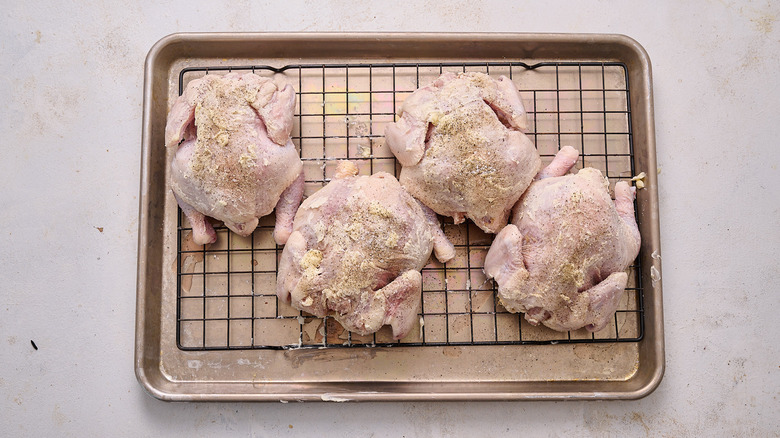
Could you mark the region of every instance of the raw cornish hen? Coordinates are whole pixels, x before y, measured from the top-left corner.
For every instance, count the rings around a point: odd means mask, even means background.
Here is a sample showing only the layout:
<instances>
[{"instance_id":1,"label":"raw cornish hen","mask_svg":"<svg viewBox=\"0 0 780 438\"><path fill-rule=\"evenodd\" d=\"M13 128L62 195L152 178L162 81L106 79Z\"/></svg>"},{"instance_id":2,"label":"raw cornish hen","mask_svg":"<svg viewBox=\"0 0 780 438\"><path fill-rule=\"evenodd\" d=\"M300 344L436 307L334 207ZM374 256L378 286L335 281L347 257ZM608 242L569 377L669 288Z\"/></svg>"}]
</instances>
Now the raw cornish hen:
<instances>
[{"instance_id":1,"label":"raw cornish hen","mask_svg":"<svg viewBox=\"0 0 780 438\"><path fill-rule=\"evenodd\" d=\"M518 92L511 80L503 76L495 79L485 74L473 73L445 73L431 84L416 91L405 100L400 112L400 119L385 129L387 144L403 167L400 176L400 182L411 194L439 214L453 217L455 223L462 223L468 216L485 232L496 233L507 223L511 209L538 172L541 162L532 142L522 133L526 128L526 114Z\"/></svg>"},{"instance_id":2,"label":"raw cornish hen","mask_svg":"<svg viewBox=\"0 0 780 438\"><path fill-rule=\"evenodd\" d=\"M501 303L511 312L525 312L525 319L533 325L540 323L559 331L575 330L584 327L590 331L598 331L605 327L614 314L627 283L626 269L637 256L640 246L640 236L633 212L634 189L625 182L618 182L615 187L615 202L610 198L607 181L597 169L585 168L575 174L565 175L577 161L578 152L568 146L561 149L551 164L541 172L514 208L512 222L497 235L486 257L484 267L485 273L496 280Z\"/></svg>"},{"instance_id":3,"label":"raw cornish hen","mask_svg":"<svg viewBox=\"0 0 780 438\"><path fill-rule=\"evenodd\" d=\"M433 248L439 261L446 262L454 256L454 248L444 236L435 214L409 195L392 175L383 172L368 176L357 176L357 167L347 160L339 164L335 179L303 202L295 217L294 228L281 256L276 292L280 299L303 311L322 317L331 314L348 330L364 335L375 332L386 324L392 325L394 339L400 339L407 335L416 321L421 299L421 268L425 265Z\"/></svg>"},{"instance_id":4,"label":"raw cornish hen","mask_svg":"<svg viewBox=\"0 0 780 438\"><path fill-rule=\"evenodd\" d=\"M170 183L177 201L192 225L194 241L199 244L214 243L216 234L205 216L209 216L224 222L229 229L242 236L250 235L257 226L259 218L269 214L276 208L276 222L274 237L278 244L285 243L291 231L293 218L303 196L304 184L301 161L290 138L296 94L291 86L283 86L270 79L250 73L232 73L222 76L211 74L190 82L182 95L174 103L169 114L166 129L166 148L178 147L171 163Z\"/></svg>"}]
</instances>

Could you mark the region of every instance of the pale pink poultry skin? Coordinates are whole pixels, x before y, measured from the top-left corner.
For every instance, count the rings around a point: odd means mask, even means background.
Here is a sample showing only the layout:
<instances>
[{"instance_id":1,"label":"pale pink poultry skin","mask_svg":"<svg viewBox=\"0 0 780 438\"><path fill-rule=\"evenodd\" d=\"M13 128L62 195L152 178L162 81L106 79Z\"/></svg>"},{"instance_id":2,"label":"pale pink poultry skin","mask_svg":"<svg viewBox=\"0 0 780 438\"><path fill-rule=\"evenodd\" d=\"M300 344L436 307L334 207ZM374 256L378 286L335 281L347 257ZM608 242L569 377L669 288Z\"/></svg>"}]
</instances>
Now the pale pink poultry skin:
<instances>
[{"instance_id":1,"label":"pale pink poultry skin","mask_svg":"<svg viewBox=\"0 0 780 438\"><path fill-rule=\"evenodd\" d=\"M190 82L182 95L174 103L169 113L166 128L166 148L176 148L170 167L169 181L176 199L192 226L193 242L200 244L214 243L217 235L205 216L220 220L232 231L242 236L249 236L258 225L259 219L276 209L276 222L274 236L277 243L284 245L292 229L292 221L303 196L304 184L301 160L290 138L293 122L295 95L293 88L251 73L230 73L223 76L210 74Z\"/></svg>"},{"instance_id":2,"label":"pale pink poultry skin","mask_svg":"<svg viewBox=\"0 0 780 438\"><path fill-rule=\"evenodd\" d=\"M356 176L357 168L353 163L346 161L339 164L335 179L304 201L296 214L293 230L280 258L277 291L279 299L305 312L321 317L331 315L348 330L363 335L372 334L388 323L396 340L405 337L416 322L421 300L422 280L420 272L434 249L439 260L445 262L454 257L455 249L444 235L435 214L410 196L392 175L382 172L370 176Z\"/></svg>"},{"instance_id":3,"label":"pale pink poultry skin","mask_svg":"<svg viewBox=\"0 0 780 438\"><path fill-rule=\"evenodd\" d=\"M402 166L399 181L411 194L440 215L452 217L457 225L469 217L485 232L496 233L507 223L511 209L539 171L541 161L533 144L524 133L527 124L526 115L519 92L511 80L503 76L496 79L482 73L445 73L432 83L417 90L404 100L397 122L387 126L385 133L387 144Z\"/></svg>"},{"instance_id":4,"label":"pale pink poultry skin","mask_svg":"<svg viewBox=\"0 0 780 438\"><path fill-rule=\"evenodd\" d=\"M514 208L512 220L496 237L485 259L484 272L497 281L499 301L510 312L525 312L525 319L533 325L542 324L559 331L577 330L583 327L594 332L603 329L614 316L628 279L626 269L636 258L640 248L640 235L634 216L633 202L636 190L623 180L615 185L615 201L610 198L607 181L597 169L585 168L574 174L565 175L577 161L577 151L567 146L560 150L551 164L540 173Z\"/></svg>"}]
</instances>

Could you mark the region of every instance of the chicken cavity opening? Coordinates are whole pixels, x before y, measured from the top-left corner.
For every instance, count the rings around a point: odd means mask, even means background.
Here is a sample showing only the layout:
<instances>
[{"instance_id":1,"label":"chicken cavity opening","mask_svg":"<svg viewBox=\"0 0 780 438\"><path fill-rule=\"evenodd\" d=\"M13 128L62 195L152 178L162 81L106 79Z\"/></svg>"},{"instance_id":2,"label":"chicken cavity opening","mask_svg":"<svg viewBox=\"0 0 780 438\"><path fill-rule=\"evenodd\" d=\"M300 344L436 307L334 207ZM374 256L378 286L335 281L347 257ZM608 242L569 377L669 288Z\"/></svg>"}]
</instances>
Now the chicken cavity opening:
<instances>
[{"instance_id":1,"label":"chicken cavity opening","mask_svg":"<svg viewBox=\"0 0 780 438\"><path fill-rule=\"evenodd\" d=\"M482 100L493 110L499 120L505 127L509 129L516 130L516 128L511 124L510 119L505 112L496 106L486 100Z\"/></svg>"},{"instance_id":2,"label":"chicken cavity opening","mask_svg":"<svg viewBox=\"0 0 780 438\"><path fill-rule=\"evenodd\" d=\"M576 292L580 293L585 292L594 286L600 283L604 280L599 270L594 271L589 273L585 271L586 280L583 286L579 287Z\"/></svg>"},{"instance_id":3,"label":"chicken cavity opening","mask_svg":"<svg viewBox=\"0 0 780 438\"><path fill-rule=\"evenodd\" d=\"M425 148L427 149L429 141L431 138L435 127L433 123L429 122L428 121L427 128L424 142L425 144Z\"/></svg>"},{"instance_id":4,"label":"chicken cavity opening","mask_svg":"<svg viewBox=\"0 0 780 438\"><path fill-rule=\"evenodd\" d=\"M184 132L184 136L178 144L179 148L182 144L182 143L196 140L197 136L197 127L195 123L194 116L186 127Z\"/></svg>"}]
</instances>

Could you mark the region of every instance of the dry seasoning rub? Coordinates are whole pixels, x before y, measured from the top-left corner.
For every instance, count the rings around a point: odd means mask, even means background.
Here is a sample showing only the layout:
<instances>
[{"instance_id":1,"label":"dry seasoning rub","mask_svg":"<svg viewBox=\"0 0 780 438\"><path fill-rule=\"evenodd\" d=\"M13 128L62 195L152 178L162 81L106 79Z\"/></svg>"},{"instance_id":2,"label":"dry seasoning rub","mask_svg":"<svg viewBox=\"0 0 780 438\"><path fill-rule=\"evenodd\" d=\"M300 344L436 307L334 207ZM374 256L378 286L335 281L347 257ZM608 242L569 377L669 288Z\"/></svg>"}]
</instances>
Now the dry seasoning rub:
<instances>
[{"instance_id":1,"label":"dry seasoning rub","mask_svg":"<svg viewBox=\"0 0 780 438\"><path fill-rule=\"evenodd\" d=\"M446 261L454 257L454 247L447 241L434 214L410 196L392 175L382 172L369 176L356 176L357 169L352 162L344 162L339 165L335 178L326 186L313 194L302 204L295 219L293 232L283 251L279 266L277 293L280 299L301 310L322 317L330 314L348 330L363 335L375 332L385 324L391 325L396 340L405 337L416 323L421 298L422 278L419 271L427 262L435 246L439 260Z\"/></svg>"},{"instance_id":2,"label":"dry seasoning rub","mask_svg":"<svg viewBox=\"0 0 780 438\"><path fill-rule=\"evenodd\" d=\"M387 144L403 167L399 179L402 185L415 197L439 214L452 217L457 224L470 217L484 232L496 233L507 223L509 212L538 171L541 161L532 142L523 133L527 123L525 110L515 85L506 77L492 78L484 73L445 73L430 85L420 88L404 101L399 120L394 124L388 126L385 132Z\"/></svg>"}]
</instances>

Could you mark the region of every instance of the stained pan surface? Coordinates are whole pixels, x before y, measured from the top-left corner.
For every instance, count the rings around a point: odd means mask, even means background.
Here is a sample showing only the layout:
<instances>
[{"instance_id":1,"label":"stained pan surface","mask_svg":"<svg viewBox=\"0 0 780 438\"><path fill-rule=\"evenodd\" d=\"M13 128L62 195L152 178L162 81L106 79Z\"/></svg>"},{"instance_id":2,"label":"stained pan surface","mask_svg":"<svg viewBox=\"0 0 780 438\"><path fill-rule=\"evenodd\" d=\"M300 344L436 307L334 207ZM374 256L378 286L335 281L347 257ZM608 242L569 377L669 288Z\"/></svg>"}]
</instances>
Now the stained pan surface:
<instances>
[{"instance_id":1,"label":"stained pan surface","mask_svg":"<svg viewBox=\"0 0 780 438\"><path fill-rule=\"evenodd\" d=\"M549 34L260 34L213 34L174 34L159 41L148 54L145 71L135 364L138 380L154 396L165 400L328 401L390 400L638 399L653 391L662 378L664 366L661 273L651 68L646 52L633 39L618 35ZM582 331L562 333L528 325L520 316L507 313L495 300L493 283L486 280L480 266L492 238L470 224L444 223L444 229L457 248L457 258L443 266L432 260L423 271L424 284L422 318L410 336L398 343L384 330L369 338L348 334L333 320L310 317L275 301L275 264L281 250L270 239L274 217L265 218L254 235L244 239L218 227L218 242L204 249L191 244L188 226L166 184L169 153L164 146L166 112L187 82L205 74L220 74L242 69L266 76L280 76L298 91L293 139L302 156L309 195L328 181L339 160L352 159L364 174L399 169L380 136L404 98L445 71L478 71L511 77L529 109L530 137L547 163L561 145L571 144L581 152L580 166L599 167L613 185L645 171L644 188L637 191L637 216L643 240L639 258L629 269L630 283L613 323L595 335Z\"/></svg>"}]
</instances>

